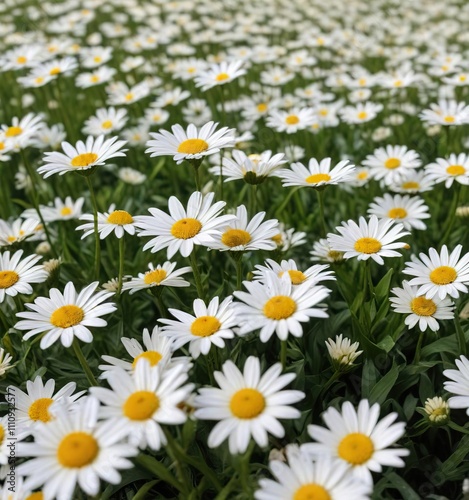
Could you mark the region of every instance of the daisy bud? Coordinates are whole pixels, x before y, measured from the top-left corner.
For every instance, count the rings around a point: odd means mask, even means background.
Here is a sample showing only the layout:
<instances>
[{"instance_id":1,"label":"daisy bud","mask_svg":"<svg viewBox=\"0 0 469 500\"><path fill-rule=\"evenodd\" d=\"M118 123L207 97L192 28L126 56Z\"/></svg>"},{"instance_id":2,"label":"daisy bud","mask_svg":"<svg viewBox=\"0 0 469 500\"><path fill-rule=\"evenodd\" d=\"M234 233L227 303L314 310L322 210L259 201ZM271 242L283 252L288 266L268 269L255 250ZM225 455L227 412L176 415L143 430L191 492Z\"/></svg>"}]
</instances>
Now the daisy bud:
<instances>
[{"instance_id":1,"label":"daisy bud","mask_svg":"<svg viewBox=\"0 0 469 500\"><path fill-rule=\"evenodd\" d=\"M426 399L424 410L428 417L428 420L433 424L437 425L441 425L446 424L449 419L450 410L448 402L444 401L441 397L434 397Z\"/></svg>"},{"instance_id":2,"label":"daisy bud","mask_svg":"<svg viewBox=\"0 0 469 500\"><path fill-rule=\"evenodd\" d=\"M8 370L14 367L11 364L12 357L10 354L6 353L4 349L0 347L0 376L3 376L6 372Z\"/></svg>"},{"instance_id":3,"label":"daisy bud","mask_svg":"<svg viewBox=\"0 0 469 500\"><path fill-rule=\"evenodd\" d=\"M44 241L45 242L41 242L37 247L36 246L35 253L39 254L44 255L50 252L51 250L51 248L48 242Z\"/></svg>"},{"instance_id":4,"label":"daisy bud","mask_svg":"<svg viewBox=\"0 0 469 500\"><path fill-rule=\"evenodd\" d=\"M343 370L353 366L355 359L364 351L357 351L359 347L359 343L357 342L351 344L350 339L344 338L342 334L336 336L335 342L331 337L325 342L332 362L333 367L339 370Z\"/></svg>"},{"instance_id":5,"label":"daisy bud","mask_svg":"<svg viewBox=\"0 0 469 500\"><path fill-rule=\"evenodd\" d=\"M46 284L49 288L57 285L59 280L61 260L59 259L51 259L44 262L43 265L45 270L49 275Z\"/></svg>"}]
</instances>

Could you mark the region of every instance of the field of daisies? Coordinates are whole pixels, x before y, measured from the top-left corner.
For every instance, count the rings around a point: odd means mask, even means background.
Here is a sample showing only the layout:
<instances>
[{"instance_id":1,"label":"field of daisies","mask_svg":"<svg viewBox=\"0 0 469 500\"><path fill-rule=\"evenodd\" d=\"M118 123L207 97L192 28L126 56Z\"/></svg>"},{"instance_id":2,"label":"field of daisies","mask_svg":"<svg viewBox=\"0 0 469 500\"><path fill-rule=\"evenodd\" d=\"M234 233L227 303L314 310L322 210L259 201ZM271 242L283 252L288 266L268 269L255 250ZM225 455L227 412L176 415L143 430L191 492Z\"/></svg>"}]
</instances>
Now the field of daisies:
<instances>
[{"instance_id":1,"label":"field of daisies","mask_svg":"<svg viewBox=\"0 0 469 500\"><path fill-rule=\"evenodd\" d=\"M461 0L219 0L1 0L0 11L0 500L253 500L460 500L469 498L469 32L469 4Z\"/></svg>"}]
</instances>

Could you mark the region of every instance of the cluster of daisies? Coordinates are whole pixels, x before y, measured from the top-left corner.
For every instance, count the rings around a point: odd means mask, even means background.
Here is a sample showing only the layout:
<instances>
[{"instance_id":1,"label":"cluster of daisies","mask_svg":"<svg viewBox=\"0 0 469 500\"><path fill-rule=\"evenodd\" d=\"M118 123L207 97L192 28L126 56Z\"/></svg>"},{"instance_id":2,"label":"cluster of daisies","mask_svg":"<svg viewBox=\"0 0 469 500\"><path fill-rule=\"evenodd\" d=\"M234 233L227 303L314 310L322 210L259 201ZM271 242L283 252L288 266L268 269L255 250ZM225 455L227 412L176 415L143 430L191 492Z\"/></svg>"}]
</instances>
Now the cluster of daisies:
<instances>
[{"instance_id":1,"label":"cluster of daisies","mask_svg":"<svg viewBox=\"0 0 469 500\"><path fill-rule=\"evenodd\" d=\"M328 500L387 498L454 498L466 493L466 412L469 416L468 302L469 282L469 236L464 219L469 216L469 72L467 54L469 7L460 0L407 2L320 0L212 1L67 0L42 2L40 8L27 0L3 0L0 11L0 389L7 404L0 407L0 498L7 500L71 500L100 495L133 497Z\"/></svg>"}]
</instances>

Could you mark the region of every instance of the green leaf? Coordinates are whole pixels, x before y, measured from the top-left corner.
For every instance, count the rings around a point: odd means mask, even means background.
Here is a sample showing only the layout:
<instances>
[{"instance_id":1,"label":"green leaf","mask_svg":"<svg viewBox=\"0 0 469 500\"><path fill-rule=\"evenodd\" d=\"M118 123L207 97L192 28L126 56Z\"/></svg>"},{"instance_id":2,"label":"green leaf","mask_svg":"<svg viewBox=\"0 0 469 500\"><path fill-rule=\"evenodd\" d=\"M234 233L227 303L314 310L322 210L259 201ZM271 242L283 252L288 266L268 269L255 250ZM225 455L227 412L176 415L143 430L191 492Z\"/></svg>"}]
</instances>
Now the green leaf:
<instances>
[{"instance_id":1,"label":"green leaf","mask_svg":"<svg viewBox=\"0 0 469 500\"><path fill-rule=\"evenodd\" d=\"M390 283L393 275L394 269L391 268L380 281L375 288L375 293L378 303L382 303L384 301L388 302L388 296L390 287Z\"/></svg>"},{"instance_id":2,"label":"green leaf","mask_svg":"<svg viewBox=\"0 0 469 500\"><path fill-rule=\"evenodd\" d=\"M379 374L377 370L374 365L373 361L369 359L366 359L363 366L361 386L362 398L369 398L372 388L376 383L377 378Z\"/></svg>"},{"instance_id":3,"label":"green leaf","mask_svg":"<svg viewBox=\"0 0 469 500\"><path fill-rule=\"evenodd\" d=\"M371 389L369 399L371 404L376 403L383 404L394 385L399 375L399 367L394 363L389 372L381 378L377 384Z\"/></svg>"},{"instance_id":4,"label":"green leaf","mask_svg":"<svg viewBox=\"0 0 469 500\"><path fill-rule=\"evenodd\" d=\"M392 471L391 473L387 474L386 476L390 484L401 493L403 499L410 500L420 500L421 497L417 494L411 486L402 478Z\"/></svg>"},{"instance_id":5,"label":"green leaf","mask_svg":"<svg viewBox=\"0 0 469 500\"><path fill-rule=\"evenodd\" d=\"M421 353L421 358L424 359L428 357L433 354L444 352L449 352L458 355L459 352L457 343L456 334L451 334L453 335L439 339L432 343L422 348Z\"/></svg>"},{"instance_id":6,"label":"green leaf","mask_svg":"<svg viewBox=\"0 0 469 500\"><path fill-rule=\"evenodd\" d=\"M469 435L464 435L461 439L457 448L453 452L451 456L443 463L440 469L441 473L445 476L451 472L463 461L464 461L469 453Z\"/></svg>"},{"instance_id":7,"label":"green leaf","mask_svg":"<svg viewBox=\"0 0 469 500\"><path fill-rule=\"evenodd\" d=\"M133 497L132 500L145 500L147 493L157 484L158 484L159 480L155 480L146 483L141 487Z\"/></svg>"}]
</instances>

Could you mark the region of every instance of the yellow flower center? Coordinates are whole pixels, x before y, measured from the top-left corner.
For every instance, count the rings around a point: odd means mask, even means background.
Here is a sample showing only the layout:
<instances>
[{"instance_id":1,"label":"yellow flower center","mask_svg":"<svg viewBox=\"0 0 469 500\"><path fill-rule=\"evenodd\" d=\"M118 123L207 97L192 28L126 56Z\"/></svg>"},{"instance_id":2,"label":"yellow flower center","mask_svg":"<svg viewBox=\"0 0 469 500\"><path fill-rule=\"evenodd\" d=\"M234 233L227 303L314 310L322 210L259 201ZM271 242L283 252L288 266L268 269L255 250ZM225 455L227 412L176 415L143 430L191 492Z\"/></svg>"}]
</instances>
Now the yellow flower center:
<instances>
[{"instance_id":1,"label":"yellow flower center","mask_svg":"<svg viewBox=\"0 0 469 500\"><path fill-rule=\"evenodd\" d=\"M123 210L115 210L108 216L107 221L111 224L120 225L124 225L133 223L133 217L127 212Z\"/></svg>"},{"instance_id":2,"label":"yellow flower center","mask_svg":"<svg viewBox=\"0 0 469 500\"><path fill-rule=\"evenodd\" d=\"M307 279L306 275L302 272L297 270L289 270L287 271L290 277L292 283L295 285L301 284L303 282ZM279 277L283 276L284 272L282 270L279 274Z\"/></svg>"},{"instance_id":3,"label":"yellow flower center","mask_svg":"<svg viewBox=\"0 0 469 500\"><path fill-rule=\"evenodd\" d=\"M99 56L95 56L93 59L93 62L96 63L100 63L102 60L103 59Z\"/></svg>"},{"instance_id":4,"label":"yellow flower center","mask_svg":"<svg viewBox=\"0 0 469 500\"><path fill-rule=\"evenodd\" d=\"M139 360L143 358L144 359L148 360L151 366L156 366L162 358L163 356L157 351L146 351L136 356L132 364L132 368L135 368Z\"/></svg>"},{"instance_id":5,"label":"yellow flower center","mask_svg":"<svg viewBox=\"0 0 469 500\"><path fill-rule=\"evenodd\" d=\"M123 406L123 412L126 417L132 420L136 420L141 421L149 419L160 407L160 402L158 397L154 392L148 391L137 391L129 396Z\"/></svg>"},{"instance_id":6,"label":"yellow flower center","mask_svg":"<svg viewBox=\"0 0 469 500\"><path fill-rule=\"evenodd\" d=\"M61 215L63 216L67 216L72 214L72 209L69 207L63 207L60 212Z\"/></svg>"},{"instance_id":7,"label":"yellow flower center","mask_svg":"<svg viewBox=\"0 0 469 500\"><path fill-rule=\"evenodd\" d=\"M343 257L343 252L338 251L330 250L327 255L328 257L329 258L333 260L341 260Z\"/></svg>"},{"instance_id":8,"label":"yellow flower center","mask_svg":"<svg viewBox=\"0 0 469 500\"><path fill-rule=\"evenodd\" d=\"M20 278L18 274L14 271L0 271L0 289L5 289L10 287L17 283Z\"/></svg>"},{"instance_id":9,"label":"yellow flower center","mask_svg":"<svg viewBox=\"0 0 469 500\"><path fill-rule=\"evenodd\" d=\"M257 111L261 113L266 112L268 108L268 105L265 103L261 103L257 105Z\"/></svg>"},{"instance_id":10,"label":"yellow flower center","mask_svg":"<svg viewBox=\"0 0 469 500\"><path fill-rule=\"evenodd\" d=\"M382 247L381 243L377 239L365 237L359 239L355 242L354 249L358 252L368 254L372 254L378 252Z\"/></svg>"},{"instance_id":11,"label":"yellow flower center","mask_svg":"<svg viewBox=\"0 0 469 500\"><path fill-rule=\"evenodd\" d=\"M271 319L276 320L280 320L285 319L293 315L297 308L297 304L291 297L282 295L278 295L269 299L265 304L263 308L263 312L265 316Z\"/></svg>"},{"instance_id":12,"label":"yellow flower center","mask_svg":"<svg viewBox=\"0 0 469 500\"><path fill-rule=\"evenodd\" d=\"M402 219L406 217L407 216L407 212L405 209L401 208L391 208L388 213L388 217L394 219Z\"/></svg>"},{"instance_id":13,"label":"yellow flower center","mask_svg":"<svg viewBox=\"0 0 469 500\"><path fill-rule=\"evenodd\" d=\"M328 115L328 110L327 108L324 108L320 109L318 113L319 115L324 117Z\"/></svg>"},{"instance_id":14,"label":"yellow flower center","mask_svg":"<svg viewBox=\"0 0 469 500\"><path fill-rule=\"evenodd\" d=\"M230 76L226 73L219 73L216 77L216 81L221 82L219 81L224 81L230 78Z\"/></svg>"},{"instance_id":15,"label":"yellow flower center","mask_svg":"<svg viewBox=\"0 0 469 500\"><path fill-rule=\"evenodd\" d=\"M368 117L368 113L364 111L358 113L357 118L360 120L364 120Z\"/></svg>"},{"instance_id":16,"label":"yellow flower center","mask_svg":"<svg viewBox=\"0 0 469 500\"><path fill-rule=\"evenodd\" d=\"M401 160L397 158L392 157L387 159L384 164L385 168L393 170L401 166Z\"/></svg>"},{"instance_id":17,"label":"yellow flower center","mask_svg":"<svg viewBox=\"0 0 469 500\"><path fill-rule=\"evenodd\" d=\"M5 149L5 143L0 141L0 151L4 149Z\"/></svg>"},{"instance_id":18,"label":"yellow flower center","mask_svg":"<svg viewBox=\"0 0 469 500\"><path fill-rule=\"evenodd\" d=\"M174 223L171 228L171 233L175 238L184 239L188 239L192 238L198 234L202 228L202 224L196 219L192 218L184 218Z\"/></svg>"},{"instance_id":19,"label":"yellow flower center","mask_svg":"<svg viewBox=\"0 0 469 500\"><path fill-rule=\"evenodd\" d=\"M188 139L181 142L177 150L177 152L185 154L198 154L205 151L209 148L209 144L204 140L195 138L197 139Z\"/></svg>"},{"instance_id":20,"label":"yellow flower center","mask_svg":"<svg viewBox=\"0 0 469 500\"><path fill-rule=\"evenodd\" d=\"M49 72L50 75L53 76L61 73L61 69L59 67L56 67L52 68Z\"/></svg>"},{"instance_id":21,"label":"yellow flower center","mask_svg":"<svg viewBox=\"0 0 469 500\"><path fill-rule=\"evenodd\" d=\"M357 178L360 180L364 180L368 178L368 173L364 171L358 173Z\"/></svg>"},{"instance_id":22,"label":"yellow flower center","mask_svg":"<svg viewBox=\"0 0 469 500\"><path fill-rule=\"evenodd\" d=\"M266 407L264 396L256 389L245 388L237 391L231 398L230 405L230 410L235 417L242 419L251 419L256 417L262 413Z\"/></svg>"},{"instance_id":23,"label":"yellow flower center","mask_svg":"<svg viewBox=\"0 0 469 500\"><path fill-rule=\"evenodd\" d=\"M50 406L53 402L53 399L49 398L40 398L33 402L29 408L28 413L30 419L36 421L48 422L53 419L48 410Z\"/></svg>"},{"instance_id":24,"label":"yellow flower center","mask_svg":"<svg viewBox=\"0 0 469 500\"><path fill-rule=\"evenodd\" d=\"M106 129L110 129L113 125L112 121L111 120L107 120L105 121L101 124L102 128Z\"/></svg>"},{"instance_id":25,"label":"yellow flower center","mask_svg":"<svg viewBox=\"0 0 469 500\"><path fill-rule=\"evenodd\" d=\"M19 56L16 60L17 64L25 64L27 62L27 58L23 56Z\"/></svg>"},{"instance_id":26,"label":"yellow flower center","mask_svg":"<svg viewBox=\"0 0 469 500\"><path fill-rule=\"evenodd\" d=\"M431 316L437 311L437 307L433 300L422 297L417 297L411 300L411 308L412 312L420 316Z\"/></svg>"},{"instance_id":27,"label":"yellow flower center","mask_svg":"<svg viewBox=\"0 0 469 500\"><path fill-rule=\"evenodd\" d=\"M467 78L466 75L460 75L459 77L459 81L464 82L468 79Z\"/></svg>"},{"instance_id":28,"label":"yellow flower center","mask_svg":"<svg viewBox=\"0 0 469 500\"><path fill-rule=\"evenodd\" d=\"M35 492L29 495L25 500L43 500L44 498L43 494L40 490L39 492Z\"/></svg>"},{"instance_id":29,"label":"yellow flower center","mask_svg":"<svg viewBox=\"0 0 469 500\"><path fill-rule=\"evenodd\" d=\"M166 278L167 274L167 272L163 269L154 269L156 270L148 271L144 276L144 283L148 285L152 285L154 284L158 285Z\"/></svg>"},{"instance_id":30,"label":"yellow flower center","mask_svg":"<svg viewBox=\"0 0 469 500\"><path fill-rule=\"evenodd\" d=\"M220 321L216 317L212 316L201 316L192 322L190 329L192 335L199 337L205 337L210 336L217 332L222 326Z\"/></svg>"},{"instance_id":31,"label":"yellow flower center","mask_svg":"<svg viewBox=\"0 0 469 500\"><path fill-rule=\"evenodd\" d=\"M42 77L39 77L35 78L34 82L38 85L42 84L44 82L44 78Z\"/></svg>"},{"instance_id":32,"label":"yellow flower center","mask_svg":"<svg viewBox=\"0 0 469 500\"><path fill-rule=\"evenodd\" d=\"M8 236L7 239L8 242L12 243L16 241L18 239L14 236Z\"/></svg>"},{"instance_id":33,"label":"yellow flower center","mask_svg":"<svg viewBox=\"0 0 469 500\"><path fill-rule=\"evenodd\" d=\"M83 153L76 156L71 160L71 165L74 167L87 167L92 164L98 159L98 155L95 153Z\"/></svg>"},{"instance_id":34,"label":"yellow flower center","mask_svg":"<svg viewBox=\"0 0 469 500\"><path fill-rule=\"evenodd\" d=\"M221 242L225 245L229 247L235 247L248 244L251 240L251 236L249 232L241 229L229 229L224 232L221 238Z\"/></svg>"},{"instance_id":35,"label":"yellow flower center","mask_svg":"<svg viewBox=\"0 0 469 500\"><path fill-rule=\"evenodd\" d=\"M454 123L455 121L455 117L453 116L445 116L444 119L445 122L448 123Z\"/></svg>"},{"instance_id":36,"label":"yellow flower center","mask_svg":"<svg viewBox=\"0 0 469 500\"><path fill-rule=\"evenodd\" d=\"M410 190L419 189L420 186L419 183L413 181L409 181L402 184L402 188L406 190Z\"/></svg>"},{"instance_id":37,"label":"yellow flower center","mask_svg":"<svg viewBox=\"0 0 469 500\"><path fill-rule=\"evenodd\" d=\"M281 233L279 233L271 238L277 245L281 245L283 242L283 238Z\"/></svg>"},{"instance_id":38,"label":"yellow flower center","mask_svg":"<svg viewBox=\"0 0 469 500\"><path fill-rule=\"evenodd\" d=\"M133 93L130 92L126 94L124 98L127 101L131 101L134 97Z\"/></svg>"},{"instance_id":39,"label":"yellow flower center","mask_svg":"<svg viewBox=\"0 0 469 500\"><path fill-rule=\"evenodd\" d=\"M4 427L0 424L0 445L2 444L5 437L5 431Z\"/></svg>"},{"instance_id":40,"label":"yellow flower center","mask_svg":"<svg viewBox=\"0 0 469 500\"><path fill-rule=\"evenodd\" d=\"M392 84L396 87L401 87L403 84L402 80L397 80Z\"/></svg>"},{"instance_id":41,"label":"yellow flower center","mask_svg":"<svg viewBox=\"0 0 469 500\"><path fill-rule=\"evenodd\" d=\"M289 125L294 125L299 123L299 117L296 115L289 115L285 118L285 122Z\"/></svg>"},{"instance_id":42,"label":"yellow flower center","mask_svg":"<svg viewBox=\"0 0 469 500\"><path fill-rule=\"evenodd\" d=\"M14 137L20 135L23 131L21 127L15 126L11 126L6 130L5 135L7 137Z\"/></svg>"},{"instance_id":43,"label":"yellow flower center","mask_svg":"<svg viewBox=\"0 0 469 500\"><path fill-rule=\"evenodd\" d=\"M430 276L430 280L434 283L438 285L446 285L451 283L455 281L457 277L457 273L455 269L451 267L447 266L440 266L431 271Z\"/></svg>"},{"instance_id":44,"label":"yellow flower center","mask_svg":"<svg viewBox=\"0 0 469 500\"><path fill-rule=\"evenodd\" d=\"M374 446L372 440L367 436L361 433L351 433L342 439L338 447L338 453L339 457L354 465L360 465L368 461L372 457L374 450Z\"/></svg>"},{"instance_id":45,"label":"yellow flower center","mask_svg":"<svg viewBox=\"0 0 469 500\"><path fill-rule=\"evenodd\" d=\"M331 497L326 489L322 486L318 484L314 483L310 483L301 486L295 493L292 500L330 500Z\"/></svg>"},{"instance_id":46,"label":"yellow flower center","mask_svg":"<svg viewBox=\"0 0 469 500\"><path fill-rule=\"evenodd\" d=\"M92 75L90 79L92 83L96 83L99 82L100 79L99 76L95 75Z\"/></svg>"},{"instance_id":47,"label":"yellow flower center","mask_svg":"<svg viewBox=\"0 0 469 500\"><path fill-rule=\"evenodd\" d=\"M98 455L99 451L98 441L89 433L79 431L67 434L61 441L57 450L57 457L60 464L65 467L70 468L80 468L89 465L95 460Z\"/></svg>"},{"instance_id":48,"label":"yellow flower center","mask_svg":"<svg viewBox=\"0 0 469 500\"><path fill-rule=\"evenodd\" d=\"M446 172L450 175L455 176L464 175L466 172L466 170L464 166L460 165L452 165L448 167L447 166Z\"/></svg>"},{"instance_id":49,"label":"yellow flower center","mask_svg":"<svg viewBox=\"0 0 469 500\"><path fill-rule=\"evenodd\" d=\"M55 310L52 314L50 318L50 322L55 326L59 328L68 328L74 326L78 324L82 321L84 317L84 313L83 309L75 305L65 305Z\"/></svg>"},{"instance_id":50,"label":"yellow flower center","mask_svg":"<svg viewBox=\"0 0 469 500\"><path fill-rule=\"evenodd\" d=\"M329 174L323 173L319 173L317 174L313 174L309 176L305 179L307 183L312 183L316 184L320 182L327 182L331 180L331 176Z\"/></svg>"}]
</instances>

